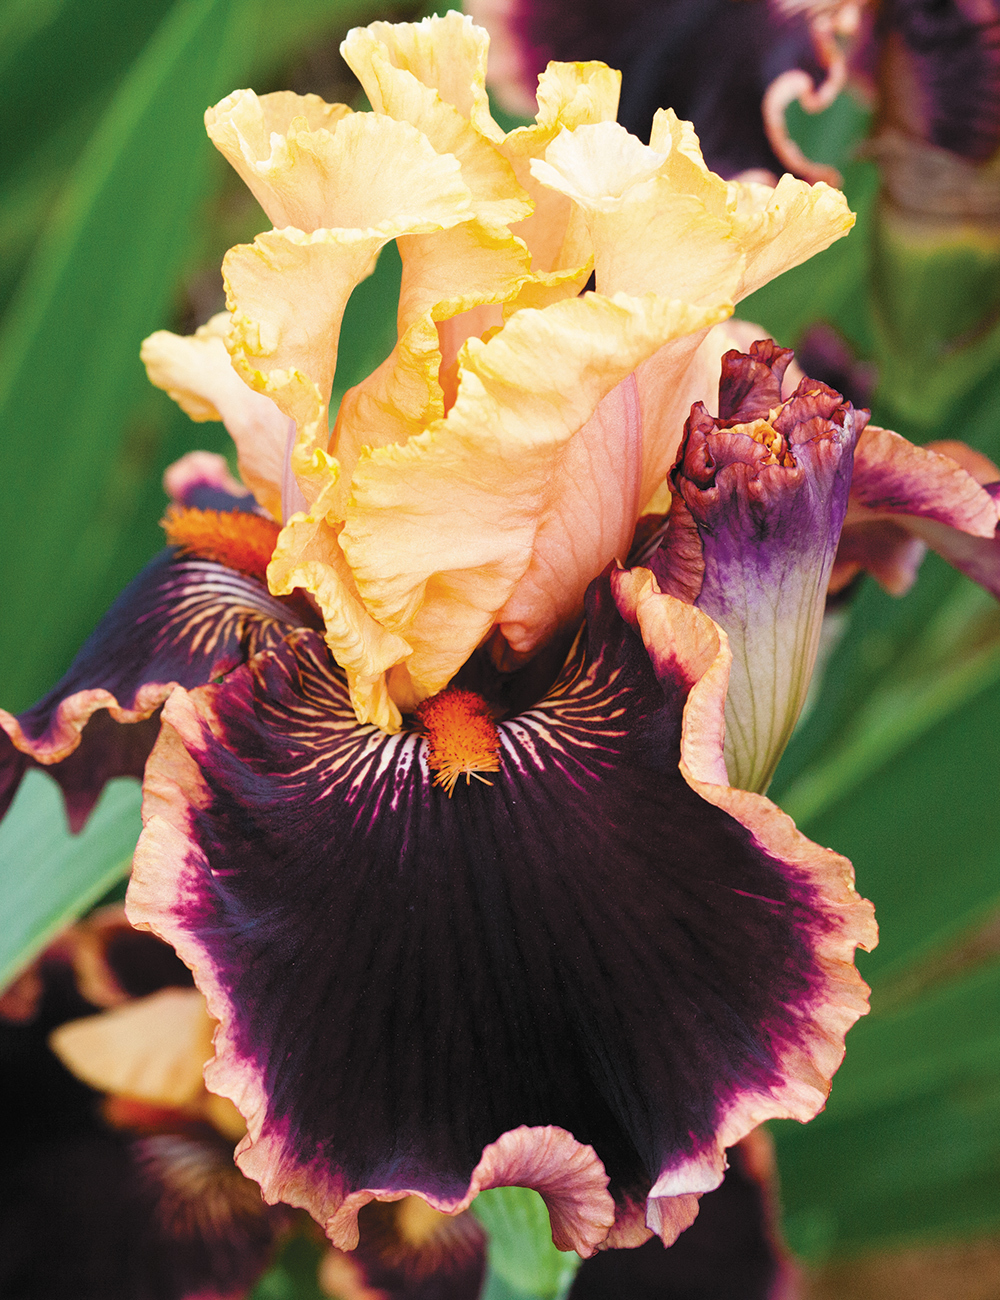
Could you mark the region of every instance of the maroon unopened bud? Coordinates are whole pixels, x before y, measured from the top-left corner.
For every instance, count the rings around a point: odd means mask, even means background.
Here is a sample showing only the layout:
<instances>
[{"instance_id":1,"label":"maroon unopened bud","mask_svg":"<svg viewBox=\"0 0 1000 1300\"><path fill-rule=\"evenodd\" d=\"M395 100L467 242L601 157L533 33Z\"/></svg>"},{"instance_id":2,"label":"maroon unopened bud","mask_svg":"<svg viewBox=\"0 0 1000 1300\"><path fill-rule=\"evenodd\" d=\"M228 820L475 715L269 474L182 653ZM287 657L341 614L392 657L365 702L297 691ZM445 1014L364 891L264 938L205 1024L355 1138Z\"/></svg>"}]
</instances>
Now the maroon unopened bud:
<instances>
[{"instance_id":1,"label":"maroon unopened bud","mask_svg":"<svg viewBox=\"0 0 1000 1300\"><path fill-rule=\"evenodd\" d=\"M711 416L701 402L693 407L672 481L674 498L665 541L649 563L663 590L696 604L728 633L733 660L726 710L726 762L732 784L751 790L765 790L804 702L817 651L828 583L847 506L854 446L868 418L823 383L805 378L788 401L781 401L779 386L793 353L767 340L752 345L748 355L730 351L723 359L718 418Z\"/></svg>"}]
</instances>

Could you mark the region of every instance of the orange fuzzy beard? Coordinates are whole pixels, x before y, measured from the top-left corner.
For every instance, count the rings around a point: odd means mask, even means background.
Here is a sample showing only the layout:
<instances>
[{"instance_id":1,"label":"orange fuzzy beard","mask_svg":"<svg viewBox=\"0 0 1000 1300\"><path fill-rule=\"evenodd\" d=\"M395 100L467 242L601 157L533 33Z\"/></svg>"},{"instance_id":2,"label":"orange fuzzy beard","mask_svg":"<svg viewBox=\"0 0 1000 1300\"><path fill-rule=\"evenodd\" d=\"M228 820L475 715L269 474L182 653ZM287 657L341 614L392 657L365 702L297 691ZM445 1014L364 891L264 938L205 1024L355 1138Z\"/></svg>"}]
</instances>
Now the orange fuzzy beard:
<instances>
[{"instance_id":1,"label":"orange fuzzy beard","mask_svg":"<svg viewBox=\"0 0 1000 1300\"><path fill-rule=\"evenodd\" d=\"M459 779L464 774L468 785L472 776L486 784L492 784L480 773L500 770L499 735L489 704L475 692L451 686L439 694L423 702L416 711L419 727L428 742L427 763L434 776L434 784L444 786L450 798Z\"/></svg>"},{"instance_id":2,"label":"orange fuzzy beard","mask_svg":"<svg viewBox=\"0 0 1000 1300\"><path fill-rule=\"evenodd\" d=\"M280 526L274 521L259 515L240 512L224 512L174 506L170 507L162 522L168 543L190 554L220 563L266 582L266 571L280 531Z\"/></svg>"}]
</instances>

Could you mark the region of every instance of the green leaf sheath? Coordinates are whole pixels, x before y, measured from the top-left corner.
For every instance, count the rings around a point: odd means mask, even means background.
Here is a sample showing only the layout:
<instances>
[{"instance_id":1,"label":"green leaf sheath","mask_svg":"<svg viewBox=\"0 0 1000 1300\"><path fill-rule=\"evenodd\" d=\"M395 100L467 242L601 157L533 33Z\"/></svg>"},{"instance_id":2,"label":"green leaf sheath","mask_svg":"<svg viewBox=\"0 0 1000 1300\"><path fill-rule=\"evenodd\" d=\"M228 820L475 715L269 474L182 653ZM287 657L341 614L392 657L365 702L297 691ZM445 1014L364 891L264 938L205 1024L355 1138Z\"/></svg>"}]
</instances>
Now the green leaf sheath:
<instances>
[{"instance_id":1,"label":"green leaf sheath","mask_svg":"<svg viewBox=\"0 0 1000 1300\"><path fill-rule=\"evenodd\" d=\"M483 1192L474 1202L473 1211L489 1233L488 1262L489 1270L482 1300L564 1300L580 1262L577 1254L558 1251L552 1241L548 1213L540 1196L527 1188L502 1187Z\"/></svg>"},{"instance_id":2,"label":"green leaf sheath","mask_svg":"<svg viewBox=\"0 0 1000 1300\"><path fill-rule=\"evenodd\" d=\"M65 927L99 899L130 871L132 853L141 828L139 783L123 777L108 784L84 831L74 836L68 831L59 788L43 771L29 770L5 819L0 824L0 897L4 902L4 921L0 931L0 988L4 987Z\"/></svg>"}]
</instances>

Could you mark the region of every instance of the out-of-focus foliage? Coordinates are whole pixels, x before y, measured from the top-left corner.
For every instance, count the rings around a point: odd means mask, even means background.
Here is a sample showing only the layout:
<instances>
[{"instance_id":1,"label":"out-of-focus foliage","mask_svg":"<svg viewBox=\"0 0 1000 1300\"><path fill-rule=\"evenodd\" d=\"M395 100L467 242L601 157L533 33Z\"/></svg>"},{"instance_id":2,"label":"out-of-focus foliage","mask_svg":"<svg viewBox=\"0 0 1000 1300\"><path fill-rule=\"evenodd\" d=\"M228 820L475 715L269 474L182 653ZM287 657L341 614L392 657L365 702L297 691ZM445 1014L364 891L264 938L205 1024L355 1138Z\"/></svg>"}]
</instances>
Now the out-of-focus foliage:
<instances>
[{"instance_id":1,"label":"out-of-focus foliage","mask_svg":"<svg viewBox=\"0 0 1000 1300\"><path fill-rule=\"evenodd\" d=\"M5 123L0 161L0 229L6 309L0 327L0 420L5 448L1 516L6 549L0 648L6 707L22 708L58 677L101 611L160 544L156 523L162 503L158 479L166 464L195 440L222 450L225 440L218 426L196 431L162 394L151 391L138 358L139 342L151 330L198 312L197 279L213 266L209 306L222 307L219 265L226 246L267 226L251 201L226 212L226 171L204 134L202 111L232 89L251 83L263 91L297 59L308 41L327 42L373 9L355 0L153 0L149 3L65 1L45 5L7 4L0 13L8 72L0 83L0 116Z\"/></svg>"},{"instance_id":2,"label":"out-of-focus foliage","mask_svg":"<svg viewBox=\"0 0 1000 1300\"><path fill-rule=\"evenodd\" d=\"M873 987L871 1015L854 1029L826 1111L809 1126L775 1125L789 1242L813 1261L949 1234L968 1236L1000 1225L1000 980L1000 881L1000 610L992 599L931 555L910 595L897 601L865 581L851 603L845 632L829 664L817 700L782 761L770 793L812 838L845 853L855 864L859 890L874 900L882 938L873 955L859 954L859 967ZM815 132L807 146L843 168L847 192L860 217L851 238L774 284L747 305L747 312L790 342L809 319L827 319L881 366L872 418L915 438L960 437L1000 461L1000 389L996 367L949 407L939 425L904 419L910 403L899 367L884 365L872 319L878 287L870 278L870 210L876 186L873 167L844 157L861 124L849 101L842 100L820 120L799 125ZM899 294L908 275L921 284L925 269L921 260L896 269ZM839 119L844 135L822 137Z\"/></svg>"},{"instance_id":3,"label":"out-of-focus foliage","mask_svg":"<svg viewBox=\"0 0 1000 1300\"><path fill-rule=\"evenodd\" d=\"M30 0L0 4L0 266L0 414L5 459L0 489L6 562L0 635L0 704L21 709L55 681L113 596L159 546L160 474L169 461L194 446L226 451L221 425L194 425L146 381L137 356L141 337L160 326L189 329L222 305L218 267L225 248L265 227L267 221L215 157L202 128L202 109L239 85L264 91L289 83L336 98L353 92L329 51L350 23L386 13L351 0ZM811 1125L776 1128L788 1235L793 1247L814 1261L897 1242L995 1229L1000 1223L1000 659L1000 612L991 600L932 558L912 594L899 602L862 583L813 709L793 740L770 792L811 837L853 858L861 892L875 900L882 944L860 967L873 986L873 1013L852 1032L827 1112ZM70 839L46 778L32 774L0 841L4 909L13 898L17 923L6 921L0 968L10 971L30 958L63 921L90 905L125 869L135 830L135 787L112 787L82 838ZM834 324L865 358L884 362L872 307L871 214L878 181L874 165L855 156L867 128L863 112L844 96L821 117L792 121L807 154L840 167L859 222L852 236L755 295L740 310L790 345L817 318ZM489 1300L558 1296L572 1277L533 1201L505 1191L484 1196L476 1210L491 1233ZM918 438L959 437L1000 459L1000 384L977 360L936 426L912 412L902 366L883 364L874 419ZM398 260L390 249L348 306L336 386L340 391L372 369L393 344ZM254 1292L258 1300L308 1298L317 1253L303 1244L291 1247ZM926 269L901 256L892 264L896 296L926 292ZM44 868L27 867L27 843L43 848ZM934 295L968 293L946 280Z\"/></svg>"},{"instance_id":4,"label":"out-of-focus foliage","mask_svg":"<svg viewBox=\"0 0 1000 1300\"><path fill-rule=\"evenodd\" d=\"M140 792L135 781L120 779L109 784L80 835L69 835L62 809L62 794L53 780L40 771L28 771L10 811L0 825L0 895L3 899L4 921L0 931L0 990L8 983L46 944L129 872L133 850L141 828L139 812Z\"/></svg>"}]
</instances>

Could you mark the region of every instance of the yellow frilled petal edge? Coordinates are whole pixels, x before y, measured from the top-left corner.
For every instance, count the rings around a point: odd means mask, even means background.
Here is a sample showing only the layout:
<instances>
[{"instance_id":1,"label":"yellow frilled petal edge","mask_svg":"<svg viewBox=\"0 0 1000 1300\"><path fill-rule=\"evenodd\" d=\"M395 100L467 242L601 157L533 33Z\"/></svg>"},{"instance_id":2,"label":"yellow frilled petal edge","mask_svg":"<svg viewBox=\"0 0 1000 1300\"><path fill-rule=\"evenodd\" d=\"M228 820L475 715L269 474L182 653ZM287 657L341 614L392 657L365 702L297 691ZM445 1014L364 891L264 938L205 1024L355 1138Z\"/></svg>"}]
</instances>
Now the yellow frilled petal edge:
<instances>
[{"instance_id":1,"label":"yellow frilled petal edge","mask_svg":"<svg viewBox=\"0 0 1000 1300\"><path fill-rule=\"evenodd\" d=\"M428 17L417 23L372 22L367 28L351 31L341 51L366 49L358 34L365 35L380 48L380 62L410 75L422 85L434 91L443 102L453 107L480 132L488 137L498 138L503 134L490 115L486 81L486 67L490 38L485 29L476 25L470 17L453 10L441 15ZM362 75L351 63L360 80Z\"/></svg>"},{"instance_id":2,"label":"yellow frilled petal edge","mask_svg":"<svg viewBox=\"0 0 1000 1300\"><path fill-rule=\"evenodd\" d=\"M313 505L318 489L310 490L312 454L327 451L327 407L334 376L343 311L353 289L371 271L378 251L393 238L416 233L429 234L472 219L470 192L454 156L437 154L426 138L410 124L371 114L355 114L342 120L330 136L343 151L336 180L338 226L306 232L293 227L266 232L249 245L237 246L227 254L223 267L232 327L227 341L236 371L252 388L270 397L299 427L295 466L308 502Z\"/></svg>"},{"instance_id":3,"label":"yellow frilled petal edge","mask_svg":"<svg viewBox=\"0 0 1000 1300\"><path fill-rule=\"evenodd\" d=\"M363 603L376 621L411 646L406 686L396 674L392 687L404 709L442 689L485 636L531 561L541 522L554 508L553 488L570 443L606 395L667 341L706 328L730 313L729 304L702 309L648 295L640 299L589 294L540 310L521 310L487 343L471 338L462 350L456 402L446 416L406 443L361 452L353 478L352 494L340 540ZM571 575L582 584L577 601L592 573ZM554 572L554 582L570 576Z\"/></svg>"},{"instance_id":4,"label":"yellow frilled petal edge","mask_svg":"<svg viewBox=\"0 0 1000 1300\"><path fill-rule=\"evenodd\" d=\"M342 400L331 446L339 464L341 489L328 498L338 519L343 519L353 471L362 448L405 443L410 436L420 433L446 412L441 374L454 364L460 347L468 337L502 321L501 305L511 299L531 276L530 257L524 244L505 230L487 228L475 220L431 235L401 238L398 243L403 268L398 313L399 339L390 356L368 377L346 393ZM453 377L447 399L454 396Z\"/></svg>"},{"instance_id":5,"label":"yellow frilled petal edge","mask_svg":"<svg viewBox=\"0 0 1000 1300\"><path fill-rule=\"evenodd\" d=\"M409 656L411 647L403 639L386 630L371 617L357 593L353 576L338 543L339 528L312 516L295 515L281 532L268 571L269 586L276 595L289 594L298 586L312 592L325 621L325 639L339 665L344 669L359 722L371 722L390 732L399 729L400 711L387 692L386 673Z\"/></svg>"},{"instance_id":6,"label":"yellow frilled petal edge","mask_svg":"<svg viewBox=\"0 0 1000 1300\"><path fill-rule=\"evenodd\" d=\"M277 519L282 518L281 489L289 420L270 399L250 388L233 369L225 344L230 324L228 313L219 313L198 329L193 336L183 337L159 330L144 341L140 353L151 382L166 392L195 421L222 420L237 448L240 474L246 486L253 492L258 502Z\"/></svg>"},{"instance_id":7,"label":"yellow frilled petal edge","mask_svg":"<svg viewBox=\"0 0 1000 1300\"><path fill-rule=\"evenodd\" d=\"M306 231L327 227L359 224L344 219L343 200L337 188L351 150L347 140L338 136L338 125L354 115L346 105L328 104L316 95L300 95L285 91L259 97L251 90L237 90L205 113L208 136L245 182L275 227L294 226Z\"/></svg>"},{"instance_id":8,"label":"yellow frilled petal edge","mask_svg":"<svg viewBox=\"0 0 1000 1300\"><path fill-rule=\"evenodd\" d=\"M530 213L530 201L516 181L512 169L491 141L504 137L490 117L485 92L485 62L488 37L468 19L454 12L416 24L393 25L381 22L352 30L341 47L344 58L358 77L376 113L413 126L423 133L438 153L456 156L470 190L474 214L486 225L503 225L518 221Z\"/></svg>"},{"instance_id":9,"label":"yellow frilled petal edge","mask_svg":"<svg viewBox=\"0 0 1000 1300\"><path fill-rule=\"evenodd\" d=\"M785 175L777 187L724 181L706 168L693 129L670 110L658 111L648 147L611 121L562 132L531 167L537 180L574 200L583 211L593 243L597 286L601 293L646 291L702 303L726 297L736 302L781 272L799 264L848 232L855 219L841 193L820 182L814 186Z\"/></svg>"}]
</instances>

